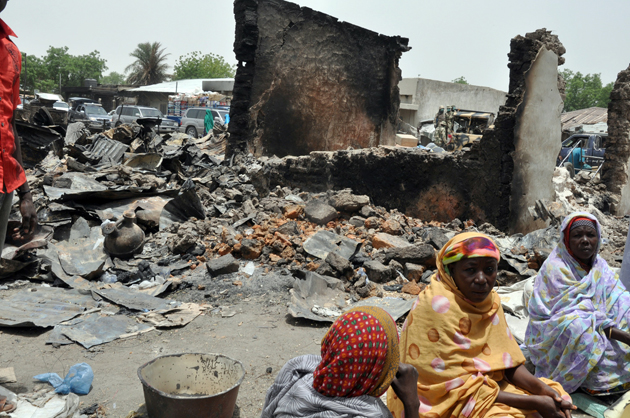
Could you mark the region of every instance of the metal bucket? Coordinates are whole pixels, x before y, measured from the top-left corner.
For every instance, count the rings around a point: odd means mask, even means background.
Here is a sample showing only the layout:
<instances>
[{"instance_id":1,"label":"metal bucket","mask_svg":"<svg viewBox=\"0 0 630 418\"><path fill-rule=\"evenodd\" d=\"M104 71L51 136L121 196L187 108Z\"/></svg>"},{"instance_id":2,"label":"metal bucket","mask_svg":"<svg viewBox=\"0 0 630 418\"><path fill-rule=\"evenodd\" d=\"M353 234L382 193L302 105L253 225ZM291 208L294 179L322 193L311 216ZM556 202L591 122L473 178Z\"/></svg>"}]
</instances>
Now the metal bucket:
<instances>
[{"instance_id":1,"label":"metal bucket","mask_svg":"<svg viewBox=\"0 0 630 418\"><path fill-rule=\"evenodd\" d=\"M190 354L170 355L159 357L138 368L138 375L143 387L146 406L149 418L231 418L234 411L239 388L245 374L244 368L241 362L219 354Z\"/></svg>"}]
</instances>

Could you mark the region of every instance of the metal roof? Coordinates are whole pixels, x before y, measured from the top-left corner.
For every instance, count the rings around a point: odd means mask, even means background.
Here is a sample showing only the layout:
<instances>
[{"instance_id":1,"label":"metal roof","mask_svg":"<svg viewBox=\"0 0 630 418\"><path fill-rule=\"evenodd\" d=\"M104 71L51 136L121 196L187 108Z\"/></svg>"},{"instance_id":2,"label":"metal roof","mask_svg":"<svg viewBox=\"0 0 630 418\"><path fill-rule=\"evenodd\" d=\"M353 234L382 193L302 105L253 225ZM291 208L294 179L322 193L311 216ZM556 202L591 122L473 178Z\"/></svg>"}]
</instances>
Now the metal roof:
<instances>
[{"instance_id":1,"label":"metal roof","mask_svg":"<svg viewBox=\"0 0 630 418\"><path fill-rule=\"evenodd\" d=\"M213 81L216 84L223 82L228 84L235 79L186 79L184 80L170 81L152 85L138 87L130 90L136 92L149 92L175 94L177 93L190 94L199 94L204 92L203 86L204 82L211 85Z\"/></svg>"},{"instance_id":2,"label":"metal roof","mask_svg":"<svg viewBox=\"0 0 630 418\"><path fill-rule=\"evenodd\" d=\"M592 108L582 109L564 113L561 116L562 130L572 130L576 127L582 125L591 125L603 122L607 124L608 109L599 107L590 107Z\"/></svg>"}]
</instances>

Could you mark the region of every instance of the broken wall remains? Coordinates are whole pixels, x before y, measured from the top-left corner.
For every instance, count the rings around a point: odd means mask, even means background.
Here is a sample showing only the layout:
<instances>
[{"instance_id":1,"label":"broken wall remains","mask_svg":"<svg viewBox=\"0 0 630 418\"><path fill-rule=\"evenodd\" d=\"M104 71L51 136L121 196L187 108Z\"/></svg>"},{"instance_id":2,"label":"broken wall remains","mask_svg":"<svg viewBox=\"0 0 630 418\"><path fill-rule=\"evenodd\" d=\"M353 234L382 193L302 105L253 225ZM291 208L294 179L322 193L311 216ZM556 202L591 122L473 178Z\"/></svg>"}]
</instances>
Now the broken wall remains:
<instances>
[{"instance_id":1,"label":"broken wall remains","mask_svg":"<svg viewBox=\"0 0 630 418\"><path fill-rule=\"evenodd\" d=\"M502 230L521 228L532 230L535 226L532 219L530 224L520 223L529 202L539 198L555 198L554 189L547 190L545 184L551 182L555 160L560 146L560 110L563 91L562 84L557 74L557 66L563 63L564 48L556 36L542 29L532 33L512 39L510 57L510 87L506 104L500 108L494 130L486 130L480 142L466 152L435 154L421 150L398 147L381 147L377 149L329 152L315 152L308 156L269 160L266 165L266 176L270 186L277 185L323 190L352 188L355 193L369 195L375 204L391 209L396 208L409 215L425 220L449 221L455 218L491 223ZM536 182L544 182L539 192Z\"/></svg>"},{"instance_id":2,"label":"broken wall remains","mask_svg":"<svg viewBox=\"0 0 630 418\"><path fill-rule=\"evenodd\" d=\"M499 173L494 173L492 167L488 167L489 171L500 177L500 183L496 191L503 198L497 214L498 222L496 227L514 232L528 232L538 227L528 212L528 206L532 206L536 199L554 199L555 195L552 185L553 167L560 148L560 117L557 101L564 98L564 83L557 73L557 67L565 62L562 56L566 51L557 36L543 28L531 33L513 38L509 54L510 84L506 104L500 108L494 130L485 132L482 142L491 143L500 147L502 157L499 163ZM540 108L550 114L538 113L536 100L542 100ZM555 75L553 70L554 59L550 52L557 56ZM540 55L544 48L547 52ZM541 182L539 187L537 181Z\"/></svg>"},{"instance_id":3,"label":"broken wall remains","mask_svg":"<svg viewBox=\"0 0 630 418\"><path fill-rule=\"evenodd\" d=\"M382 144L394 144L399 101L398 83L401 77L398 61L402 53L409 49L405 38L384 36L298 5L280 0L236 0L234 4L236 23L235 51L238 64L233 94L228 153L251 152L255 155L304 155L312 151L370 147Z\"/></svg>"},{"instance_id":4,"label":"broken wall remains","mask_svg":"<svg viewBox=\"0 0 630 418\"><path fill-rule=\"evenodd\" d=\"M612 208L614 213L622 216L627 214L630 210L630 185L628 172L630 165L630 66L625 70L619 73L610 96L611 100L608 107L608 137L606 141L606 148L605 159L602 169L602 180L606 185L609 191L621 195L619 203Z\"/></svg>"},{"instance_id":5,"label":"broken wall remains","mask_svg":"<svg viewBox=\"0 0 630 418\"><path fill-rule=\"evenodd\" d=\"M543 46L525 76L525 92L523 100L517 109L516 121L514 133L515 151L513 156L514 164L511 198L511 231L525 233L545 227L545 222L541 220L534 221L528 209L539 200L554 200L555 192L552 181L557 156L561 148L561 115L563 103L558 87L558 55Z\"/></svg>"}]
</instances>

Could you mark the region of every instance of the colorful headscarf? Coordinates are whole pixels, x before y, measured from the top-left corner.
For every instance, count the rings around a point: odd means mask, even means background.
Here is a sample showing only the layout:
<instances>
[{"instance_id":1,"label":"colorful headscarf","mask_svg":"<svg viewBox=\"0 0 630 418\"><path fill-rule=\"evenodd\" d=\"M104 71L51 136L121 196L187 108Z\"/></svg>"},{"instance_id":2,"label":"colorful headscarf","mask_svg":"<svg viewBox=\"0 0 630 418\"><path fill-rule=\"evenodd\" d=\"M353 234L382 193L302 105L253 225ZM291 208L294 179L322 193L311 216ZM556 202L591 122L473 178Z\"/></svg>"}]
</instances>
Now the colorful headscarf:
<instances>
[{"instance_id":1,"label":"colorful headscarf","mask_svg":"<svg viewBox=\"0 0 630 418\"><path fill-rule=\"evenodd\" d=\"M593 229L597 232L598 228L596 222L589 218L578 214L574 214L567 217L567 224L565 225L563 230L564 244L568 252L580 265L584 270L589 271L591 267L591 265L584 263L576 258L572 251L570 247L570 234L572 230L578 227L583 226L589 227ZM599 250L599 243L597 248ZM592 259L591 262L592 265Z\"/></svg>"},{"instance_id":2,"label":"colorful headscarf","mask_svg":"<svg viewBox=\"0 0 630 418\"><path fill-rule=\"evenodd\" d=\"M490 257L500 261L500 253L497 247L491 239L483 234L479 236L474 236L461 241L456 242L447 247L442 260L442 264L445 266L459 261L464 258Z\"/></svg>"},{"instance_id":3,"label":"colorful headscarf","mask_svg":"<svg viewBox=\"0 0 630 418\"><path fill-rule=\"evenodd\" d=\"M473 254L472 248L480 249L485 257L499 258L497 247L487 235L476 233L464 233L454 237L442 248L437 257L437 273L432 276L430 284L420 294L405 322L401 336L401 362L413 365L419 372L417 388L421 417L430 418L448 417L491 418L506 416L524 418L528 413L503 405L495 404L500 388L498 382L504 379L503 371L524 363L525 359L506 322L499 295L493 290L483 302L476 304L468 301L458 288L445 266L445 257L462 259L458 254ZM387 405L395 418L403 417L403 405L391 389L388 393ZM514 387L507 384L502 390L512 393L525 394Z\"/></svg>"},{"instance_id":4,"label":"colorful headscarf","mask_svg":"<svg viewBox=\"0 0 630 418\"><path fill-rule=\"evenodd\" d=\"M351 309L339 317L324 336L321 346L321 362L314 373L313 387L321 394L332 397L354 397L367 394L378 397L386 391L395 377L398 369L399 357L398 334L395 322L389 314L381 308L364 306Z\"/></svg>"}]
</instances>

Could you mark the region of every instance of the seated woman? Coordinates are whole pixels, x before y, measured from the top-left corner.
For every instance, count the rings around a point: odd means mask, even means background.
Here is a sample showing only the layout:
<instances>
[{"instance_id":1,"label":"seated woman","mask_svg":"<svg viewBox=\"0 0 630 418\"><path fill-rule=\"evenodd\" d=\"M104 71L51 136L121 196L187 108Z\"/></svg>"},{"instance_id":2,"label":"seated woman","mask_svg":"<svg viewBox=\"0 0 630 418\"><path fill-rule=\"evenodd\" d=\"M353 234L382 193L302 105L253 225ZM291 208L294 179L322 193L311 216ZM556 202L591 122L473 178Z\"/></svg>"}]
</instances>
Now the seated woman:
<instances>
[{"instance_id":1,"label":"seated woman","mask_svg":"<svg viewBox=\"0 0 630 418\"><path fill-rule=\"evenodd\" d=\"M609 394L630 390L630 336L627 332L630 303L630 295L619 281L604 259L597 254L600 246L601 226L595 217L587 213L574 213L567 217L561 225L561 240L544 263L534 281L534 289L528 304L530 318L525 337L525 343L531 354L531 359L536 367L536 376L543 376L558 381L569 392L582 388L593 394Z\"/></svg>"},{"instance_id":2,"label":"seated woman","mask_svg":"<svg viewBox=\"0 0 630 418\"><path fill-rule=\"evenodd\" d=\"M570 398L558 383L543 379L536 379L523 365L525 359L507 325L498 294L493 291L500 253L493 241L487 236L477 233L464 233L453 237L437 255L437 273L432 276L430 284L419 295L403 327L401 338L401 361L413 365L418 371L417 394L420 401L420 416L428 418L445 418L458 417L475 418L512 417L521 418L534 416L570 418L570 410L575 409ZM394 391L388 391L387 405L395 418L400 418L406 409Z\"/></svg>"},{"instance_id":3,"label":"seated woman","mask_svg":"<svg viewBox=\"0 0 630 418\"><path fill-rule=\"evenodd\" d=\"M304 355L290 360L282 369L267 394L261 418L281 417L285 418L298 417L325 418L346 417L391 418L389 411L379 398L390 386L408 408L409 414L405 418L416 418L419 404L415 389L418 372L411 366L399 363L399 344L396 323L385 310L374 307L360 307L349 310L339 317L330 328L321 343L321 355Z\"/></svg>"}]
</instances>

